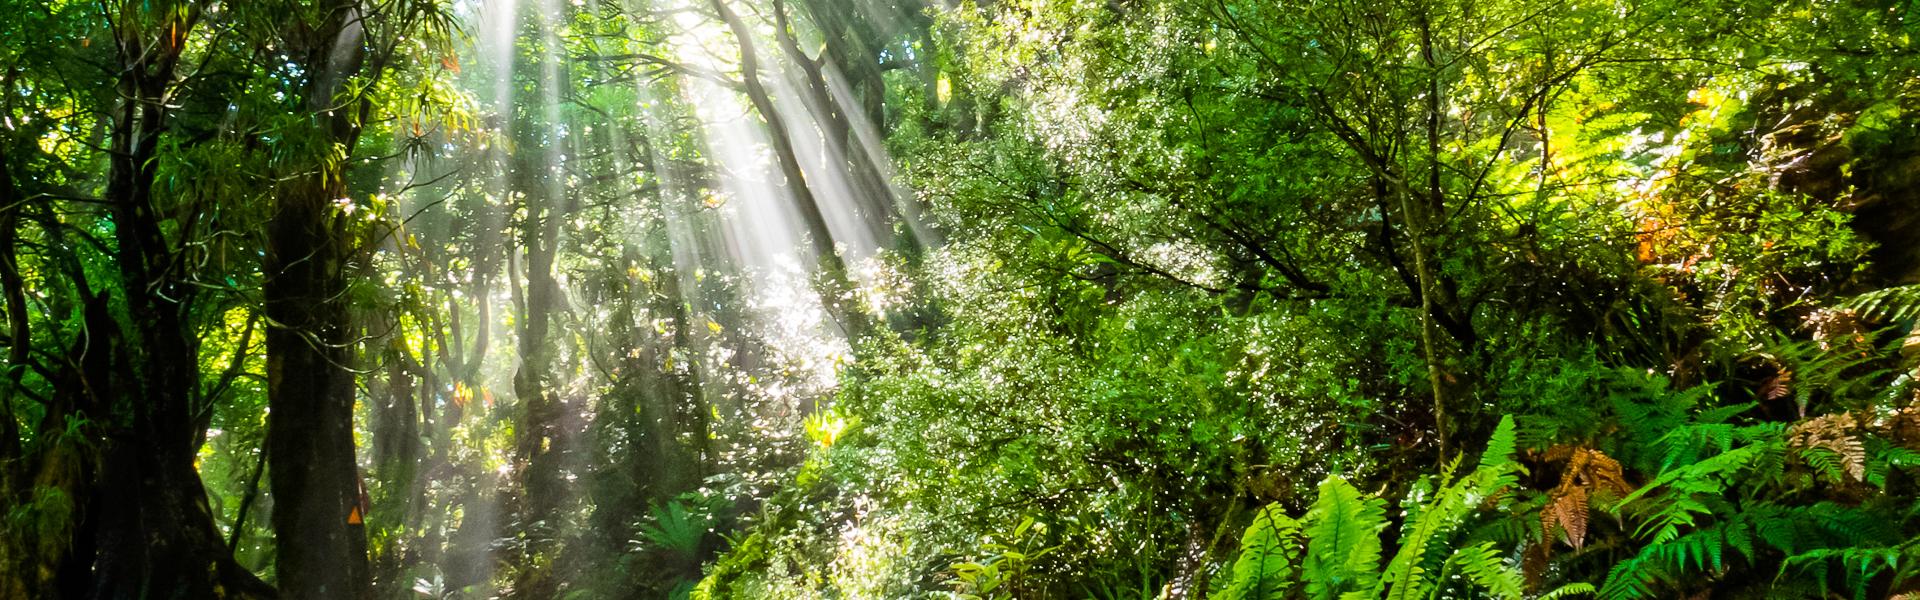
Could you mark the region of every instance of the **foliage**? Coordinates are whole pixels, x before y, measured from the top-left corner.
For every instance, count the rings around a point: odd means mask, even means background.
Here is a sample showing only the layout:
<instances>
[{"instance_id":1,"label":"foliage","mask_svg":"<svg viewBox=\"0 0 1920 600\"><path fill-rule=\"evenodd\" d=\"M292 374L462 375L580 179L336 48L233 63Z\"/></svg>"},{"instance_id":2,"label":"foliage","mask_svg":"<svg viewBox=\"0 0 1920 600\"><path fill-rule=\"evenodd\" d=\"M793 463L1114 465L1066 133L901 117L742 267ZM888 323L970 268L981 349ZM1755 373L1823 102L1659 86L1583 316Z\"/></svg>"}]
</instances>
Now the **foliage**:
<instances>
[{"instance_id":1,"label":"foliage","mask_svg":"<svg viewBox=\"0 0 1920 600\"><path fill-rule=\"evenodd\" d=\"M276 498L266 445L322 424L269 425L269 404L287 396L287 349L331 352L342 383L326 413L356 450L294 475L358 476L350 495L375 598L1062 598L1902 598L1920 589L1920 163L1920 3L1891 0L1434 0L601 1L158 0L0 2L0 392L0 597L80 598L171 584L157 595L261 597L301 543L275 532L307 495ZM287 321L275 266L319 267L328 326ZM280 241L312 238L313 256L287 257ZM288 223L300 199L320 213Z\"/></svg>"}]
</instances>

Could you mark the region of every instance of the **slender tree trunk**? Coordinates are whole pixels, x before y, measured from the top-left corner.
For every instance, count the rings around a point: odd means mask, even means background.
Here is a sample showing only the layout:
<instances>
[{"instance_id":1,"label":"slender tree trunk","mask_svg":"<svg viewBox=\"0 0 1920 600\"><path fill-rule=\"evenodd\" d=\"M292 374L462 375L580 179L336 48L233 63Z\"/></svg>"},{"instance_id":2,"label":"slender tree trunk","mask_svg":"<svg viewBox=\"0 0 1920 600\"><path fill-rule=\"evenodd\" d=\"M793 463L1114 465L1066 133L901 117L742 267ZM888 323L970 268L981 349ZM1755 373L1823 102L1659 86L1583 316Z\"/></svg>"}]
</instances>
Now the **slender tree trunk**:
<instances>
[{"instance_id":1,"label":"slender tree trunk","mask_svg":"<svg viewBox=\"0 0 1920 600\"><path fill-rule=\"evenodd\" d=\"M1400 195L1403 213L1407 221L1419 287L1422 343L1432 394L1434 420L1440 464L1444 465L1448 459L1450 426L1448 398L1444 358L1437 344L1437 327L1435 323L1435 296L1438 292L1430 262L1428 238L1431 224L1427 210L1444 210L1440 165L1439 119L1440 115L1438 75L1429 17L1423 13L1419 20L1423 61L1428 69L1428 87L1425 100L1426 139L1428 152L1426 204L1418 207L1405 187Z\"/></svg>"},{"instance_id":2,"label":"slender tree trunk","mask_svg":"<svg viewBox=\"0 0 1920 600\"><path fill-rule=\"evenodd\" d=\"M263 447L259 450L248 485L237 508L236 515L230 531L227 545L229 553L237 552L237 547L246 530L252 507L258 497L260 487L266 468L267 450Z\"/></svg>"},{"instance_id":3,"label":"slender tree trunk","mask_svg":"<svg viewBox=\"0 0 1920 600\"><path fill-rule=\"evenodd\" d=\"M857 196L856 201L863 211L871 213L866 221L874 227L876 239L886 239L889 235L888 227L901 219L890 190L863 150L859 149L860 141L854 136L850 119L859 118L858 107L842 106L832 94L822 68L799 47L783 0L773 0L771 8L775 22L774 31L776 42L800 70L804 79L802 87L807 94L806 103L822 117L819 123L821 135L827 146L827 156L841 163L823 167L842 169L851 176L851 187Z\"/></svg>"},{"instance_id":4,"label":"slender tree trunk","mask_svg":"<svg viewBox=\"0 0 1920 600\"><path fill-rule=\"evenodd\" d=\"M413 362L402 338L390 337L383 359L386 375L385 394L376 401L378 420L373 426L375 442L373 456L380 493L372 499L376 514L385 517L383 524L395 532L373 557L373 584L379 597L400 597L413 583L403 577L415 554L417 533L410 527L403 529L395 525L411 524L420 491L419 463L420 451L419 420L415 398Z\"/></svg>"},{"instance_id":5,"label":"slender tree trunk","mask_svg":"<svg viewBox=\"0 0 1920 600\"><path fill-rule=\"evenodd\" d=\"M861 336L866 327L865 319L847 297L853 289L844 262L835 249L835 242L821 209L806 179L785 122L759 78L759 61L751 27L729 7L726 0L709 0L710 4L733 33L740 49L740 67L743 86L751 104L765 122L779 168L807 229L813 252L819 261L823 301L828 311L850 338Z\"/></svg>"},{"instance_id":6,"label":"slender tree trunk","mask_svg":"<svg viewBox=\"0 0 1920 600\"><path fill-rule=\"evenodd\" d=\"M547 206L529 209L528 238L526 242L525 308L520 314L519 351L521 363L512 380L521 411L516 433L516 454L520 460L521 522L529 539L514 589L518 598L549 598L556 588L549 569L539 567L534 555L551 552L561 493L560 464L567 435L562 429L562 408L549 382L553 350L550 329L559 288L553 272L557 251L559 222L565 217L550 189L529 194L528 198L541 198Z\"/></svg>"}]
</instances>

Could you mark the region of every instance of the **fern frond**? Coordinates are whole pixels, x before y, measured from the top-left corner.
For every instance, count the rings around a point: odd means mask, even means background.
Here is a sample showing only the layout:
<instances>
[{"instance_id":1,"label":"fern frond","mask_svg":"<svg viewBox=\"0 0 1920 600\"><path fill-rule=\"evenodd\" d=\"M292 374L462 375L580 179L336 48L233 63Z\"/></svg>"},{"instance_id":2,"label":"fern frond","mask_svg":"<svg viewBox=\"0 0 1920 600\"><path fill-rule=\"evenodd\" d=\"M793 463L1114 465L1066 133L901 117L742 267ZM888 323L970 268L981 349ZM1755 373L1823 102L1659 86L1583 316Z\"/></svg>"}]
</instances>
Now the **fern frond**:
<instances>
[{"instance_id":1,"label":"fern frond","mask_svg":"<svg viewBox=\"0 0 1920 600\"><path fill-rule=\"evenodd\" d=\"M1725 480L1732 477L1762 454L1766 449L1764 445L1756 444L1733 449L1710 457L1700 461L1664 472L1652 482L1622 499L1621 504L1630 503L1653 492L1667 489L1671 487L1702 488L1697 491L1717 493L1723 491Z\"/></svg>"},{"instance_id":2,"label":"fern frond","mask_svg":"<svg viewBox=\"0 0 1920 600\"><path fill-rule=\"evenodd\" d=\"M1704 424L1722 424L1733 417L1746 412L1756 407L1759 403L1753 402L1730 405L1704 410L1695 415L1693 420L1697 423Z\"/></svg>"},{"instance_id":3,"label":"fern frond","mask_svg":"<svg viewBox=\"0 0 1920 600\"><path fill-rule=\"evenodd\" d=\"M1522 597L1525 584L1524 577L1518 568L1505 564L1490 542L1477 545L1459 549L1447 561L1443 572L1457 571L1466 575L1469 581L1487 591L1497 598L1517 599Z\"/></svg>"},{"instance_id":4,"label":"fern frond","mask_svg":"<svg viewBox=\"0 0 1920 600\"><path fill-rule=\"evenodd\" d=\"M1683 581L1699 578L1694 573L1721 571L1725 564L1723 559L1726 536L1719 527L1708 527L1670 539L1649 544L1636 555L1615 565L1599 594L1603 598L1637 598L1652 595L1651 584L1660 581Z\"/></svg>"},{"instance_id":5,"label":"fern frond","mask_svg":"<svg viewBox=\"0 0 1920 600\"><path fill-rule=\"evenodd\" d=\"M1268 505L1259 511L1243 536L1240 555L1233 568L1233 576L1230 585L1219 596L1224 600L1269 600L1283 597L1292 584L1293 569L1298 550L1299 524L1291 518L1277 505Z\"/></svg>"},{"instance_id":6,"label":"fern frond","mask_svg":"<svg viewBox=\"0 0 1920 600\"><path fill-rule=\"evenodd\" d=\"M1900 567L1903 554L1898 547L1871 547L1867 548L1839 548L1814 550L1789 557L1781 566L1782 576L1798 567L1804 571L1819 573L1823 584L1831 564L1836 562L1840 564L1844 582L1856 598L1866 598L1870 583L1883 572L1896 570Z\"/></svg>"},{"instance_id":7,"label":"fern frond","mask_svg":"<svg viewBox=\"0 0 1920 600\"><path fill-rule=\"evenodd\" d=\"M1516 426L1512 416L1504 416L1493 434L1490 438L1476 470L1483 472L1508 472L1520 468L1514 458L1516 450Z\"/></svg>"},{"instance_id":8,"label":"fern frond","mask_svg":"<svg viewBox=\"0 0 1920 600\"><path fill-rule=\"evenodd\" d=\"M1920 453L1890 443L1877 437L1869 438L1867 445L1869 456L1864 473L1864 480L1870 484L1883 490L1886 488L1888 475L1896 468L1909 469L1920 467Z\"/></svg>"},{"instance_id":9,"label":"fern frond","mask_svg":"<svg viewBox=\"0 0 1920 600\"><path fill-rule=\"evenodd\" d=\"M1586 583L1571 583L1534 598L1537 600L1557 600L1578 595L1594 595L1598 592L1593 585Z\"/></svg>"},{"instance_id":10,"label":"fern frond","mask_svg":"<svg viewBox=\"0 0 1920 600\"><path fill-rule=\"evenodd\" d=\"M1643 549L1642 555L1665 566L1669 571L1683 573L1689 570L1717 570L1722 568L1724 541L1722 532L1717 528L1709 528L1692 532L1668 542L1652 545Z\"/></svg>"},{"instance_id":11,"label":"fern frond","mask_svg":"<svg viewBox=\"0 0 1920 600\"><path fill-rule=\"evenodd\" d=\"M1381 550L1379 533L1385 526L1384 501L1367 497L1350 483L1336 476L1331 476L1320 484L1319 497L1305 516L1308 550L1303 569L1309 599L1337 599L1344 591L1371 587L1376 579Z\"/></svg>"},{"instance_id":12,"label":"fern frond","mask_svg":"<svg viewBox=\"0 0 1920 600\"><path fill-rule=\"evenodd\" d=\"M1887 323L1904 322L1920 317L1920 285L1909 285L1882 289L1855 296L1837 304L1839 308L1852 311L1864 320Z\"/></svg>"},{"instance_id":13,"label":"fern frond","mask_svg":"<svg viewBox=\"0 0 1920 600\"><path fill-rule=\"evenodd\" d=\"M1629 600L1653 596L1650 585L1659 575L1656 570L1645 566L1646 561L1644 556L1638 556L1618 562L1611 568L1603 585L1598 589L1597 596L1602 600Z\"/></svg>"},{"instance_id":14,"label":"fern frond","mask_svg":"<svg viewBox=\"0 0 1920 600\"><path fill-rule=\"evenodd\" d=\"M1510 417L1503 417L1477 467L1473 472L1440 490L1433 500L1411 515L1401 538L1401 545L1377 584L1375 596L1392 600L1409 600L1424 597L1434 583L1427 574L1446 570L1442 550L1446 534L1450 533L1489 495L1514 484L1514 473L1521 468L1514 459L1514 420Z\"/></svg>"}]
</instances>

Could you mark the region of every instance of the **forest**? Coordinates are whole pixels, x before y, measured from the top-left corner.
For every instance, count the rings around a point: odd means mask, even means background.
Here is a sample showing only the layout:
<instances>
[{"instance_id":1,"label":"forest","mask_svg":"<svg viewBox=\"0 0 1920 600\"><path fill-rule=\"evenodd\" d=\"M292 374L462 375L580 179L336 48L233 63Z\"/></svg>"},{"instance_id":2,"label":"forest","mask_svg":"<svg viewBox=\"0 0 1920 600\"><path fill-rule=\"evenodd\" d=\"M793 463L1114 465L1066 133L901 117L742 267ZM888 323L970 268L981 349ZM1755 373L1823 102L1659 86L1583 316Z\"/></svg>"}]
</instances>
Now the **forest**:
<instances>
[{"instance_id":1,"label":"forest","mask_svg":"<svg viewBox=\"0 0 1920 600\"><path fill-rule=\"evenodd\" d=\"M1920 0L0 0L0 600L599 600L1920 599Z\"/></svg>"}]
</instances>

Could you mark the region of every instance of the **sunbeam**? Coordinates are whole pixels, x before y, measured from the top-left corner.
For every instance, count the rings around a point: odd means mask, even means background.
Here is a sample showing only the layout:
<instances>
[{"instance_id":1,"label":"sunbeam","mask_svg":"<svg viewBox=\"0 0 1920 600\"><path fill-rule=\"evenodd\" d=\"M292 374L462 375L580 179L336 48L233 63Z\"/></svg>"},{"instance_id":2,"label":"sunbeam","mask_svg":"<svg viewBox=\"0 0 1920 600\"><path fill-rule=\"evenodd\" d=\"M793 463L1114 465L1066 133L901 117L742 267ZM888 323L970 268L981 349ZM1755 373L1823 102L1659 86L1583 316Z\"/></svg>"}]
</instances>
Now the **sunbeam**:
<instances>
[{"instance_id":1,"label":"sunbeam","mask_svg":"<svg viewBox=\"0 0 1920 600\"><path fill-rule=\"evenodd\" d=\"M1478 598L1920 598L1920 11L1915 0L1286 0L34 0L0 5L0 330L0 600L891 600L1212 600Z\"/></svg>"}]
</instances>

